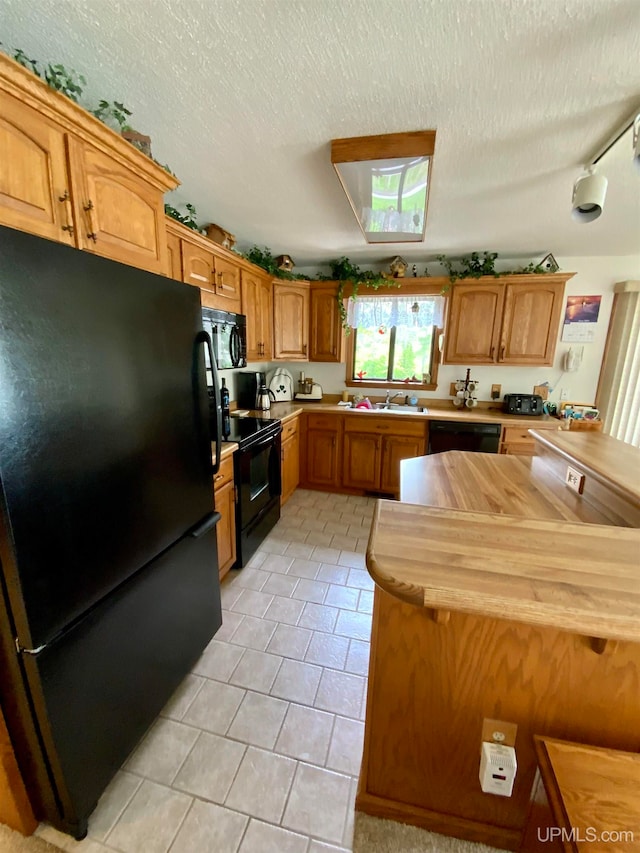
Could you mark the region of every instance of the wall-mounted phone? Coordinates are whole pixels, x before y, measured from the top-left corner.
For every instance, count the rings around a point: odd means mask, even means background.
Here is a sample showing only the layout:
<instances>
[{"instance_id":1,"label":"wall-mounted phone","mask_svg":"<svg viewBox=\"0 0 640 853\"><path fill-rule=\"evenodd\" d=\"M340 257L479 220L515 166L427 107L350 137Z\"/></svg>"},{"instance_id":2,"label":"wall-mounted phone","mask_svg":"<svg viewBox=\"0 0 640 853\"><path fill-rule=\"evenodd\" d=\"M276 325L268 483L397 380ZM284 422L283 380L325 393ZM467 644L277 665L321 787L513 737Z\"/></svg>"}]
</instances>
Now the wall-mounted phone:
<instances>
[{"instance_id":1,"label":"wall-mounted phone","mask_svg":"<svg viewBox=\"0 0 640 853\"><path fill-rule=\"evenodd\" d=\"M584 348L582 347L570 347L563 357L562 364L562 368L564 372L573 372L579 369L582 361Z\"/></svg>"}]
</instances>

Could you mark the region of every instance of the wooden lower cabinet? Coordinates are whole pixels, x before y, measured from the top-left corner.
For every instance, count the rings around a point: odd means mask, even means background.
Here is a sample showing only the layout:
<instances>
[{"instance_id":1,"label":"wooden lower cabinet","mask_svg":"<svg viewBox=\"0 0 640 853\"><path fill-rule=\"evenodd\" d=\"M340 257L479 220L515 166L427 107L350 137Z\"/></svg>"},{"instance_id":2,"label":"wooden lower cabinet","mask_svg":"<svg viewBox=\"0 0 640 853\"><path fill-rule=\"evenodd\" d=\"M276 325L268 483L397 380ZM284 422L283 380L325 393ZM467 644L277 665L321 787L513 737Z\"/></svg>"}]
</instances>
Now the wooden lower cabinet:
<instances>
[{"instance_id":1,"label":"wooden lower cabinet","mask_svg":"<svg viewBox=\"0 0 640 853\"><path fill-rule=\"evenodd\" d=\"M377 417L369 415L345 417L343 459L343 474L342 485L346 488L353 488L368 491L380 491L398 495L400 486L400 460L422 455L425 451L426 426L424 422L398 421L393 417Z\"/></svg>"},{"instance_id":2,"label":"wooden lower cabinet","mask_svg":"<svg viewBox=\"0 0 640 853\"><path fill-rule=\"evenodd\" d=\"M341 415L323 414L308 414L306 420L305 447L305 485L322 488L329 490L337 490L341 482L340 474L342 434L342 419Z\"/></svg>"},{"instance_id":3,"label":"wooden lower cabinet","mask_svg":"<svg viewBox=\"0 0 640 853\"><path fill-rule=\"evenodd\" d=\"M343 460L342 485L346 487L367 490L378 490L380 486L381 449L382 439L380 435L370 432L345 431L343 449Z\"/></svg>"},{"instance_id":4,"label":"wooden lower cabinet","mask_svg":"<svg viewBox=\"0 0 640 853\"><path fill-rule=\"evenodd\" d=\"M500 446L500 453L510 455L529 456L531 457L535 455L535 441L529 433L529 428L521 426L504 426L502 434L502 438ZM558 421L537 425L535 417L530 427L537 430L544 429L558 430Z\"/></svg>"},{"instance_id":5,"label":"wooden lower cabinet","mask_svg":"<svg viewBox=\"0 0 640 853\"><path fill-rule=\"evenodd\" d=\"M216 528L217 536L218 560L220 580L224 577L236 561L235 493L233 457L229 456L221 462L220 470L214 477L214 500L215 508L222 516Z\"/></svg>"},{"instance_id":6,"label":"wooden lower cabinet","mask_svg":"<svg viewBox=\"0 0 640 853\"><path fill-rule=\"evenodd\" d=\"M342 415L321 414L307 416L305 440L305 468L303 479L305 485L332 490L385 492L397 496L399 492L400 460L424 455L426 443L426 424L424 420L413 422L407 419L398 419L394 416L379 416L364 414L342 416Z\"/></svg>"},{"instance_id":7,"label":"wooden lower cabinet","mask_svg":"<svg viewBox=\"0 0 640 853\"><path fill-rule=\"evenodd\" d=\"M296 417L283 424L281 452L281 478L282 482L281 507L286 502L298 486L300 479L300 447L298 423L300 418Z\"/></svg>"},{"instance_id":8,"label":"wooden lower cabinet","mask_svg":"<svg viewBox=\"0 0 640 853\"><path fill-rule=\"evenodd\" d=\"M426 441L424 433L420 436L414 435L396 435L382 437L382 454L380 491L392 493L398 497L400 489L400 464L401 460L423 456L426 452Z\"/></svg>"}]
</instances>

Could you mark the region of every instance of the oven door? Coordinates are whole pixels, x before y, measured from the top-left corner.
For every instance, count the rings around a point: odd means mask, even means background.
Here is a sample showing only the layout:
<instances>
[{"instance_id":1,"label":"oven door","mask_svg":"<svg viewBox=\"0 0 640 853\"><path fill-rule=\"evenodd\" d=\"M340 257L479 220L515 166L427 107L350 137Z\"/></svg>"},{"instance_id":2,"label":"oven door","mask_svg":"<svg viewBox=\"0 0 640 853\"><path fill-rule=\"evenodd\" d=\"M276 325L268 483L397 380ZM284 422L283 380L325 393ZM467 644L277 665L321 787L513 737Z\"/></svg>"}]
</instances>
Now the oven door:
<instances>
[{"instance_id":1,"label":"oven door","mask_svg":"<svg viewBox=\"0 0 640 853\"><path fill-rule=\"evenodd\" d=\"M241 530L245 529L272 505L274 499L278 502L281 492L280 456L281 440L281 432L261 440L247 448L237 451L236 484L238 488L238 513Z\"/></svg>"}]
</instances>

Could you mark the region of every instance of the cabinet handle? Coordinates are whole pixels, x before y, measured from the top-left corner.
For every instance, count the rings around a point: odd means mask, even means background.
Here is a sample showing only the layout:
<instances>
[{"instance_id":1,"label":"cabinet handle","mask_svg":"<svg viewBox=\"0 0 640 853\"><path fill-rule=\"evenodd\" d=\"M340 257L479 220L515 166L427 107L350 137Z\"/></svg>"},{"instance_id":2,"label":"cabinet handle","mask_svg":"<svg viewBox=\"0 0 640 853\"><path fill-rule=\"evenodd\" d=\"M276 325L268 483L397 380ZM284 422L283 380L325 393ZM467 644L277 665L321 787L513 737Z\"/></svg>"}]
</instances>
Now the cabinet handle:
<instances>
[{"instance_id":1,"label":"cabinet handle","mask_svg":"<svg viewBox=\"0 0 640 853\"><path fill-rule=\"evenodd\" d=\"M90 198L87 203L83 207L88 214L89 226L90 230L87 237L95 242L97 242L98 237L97 232L95 225L94 218L94 204Z\"/></svg>"},{"instance_id":2,"label":"cabinet handle","mask_svg":"<svg viewBox=\"0 0 640 853\"><path fill-rule=\"evenodd\" d=\"M67 231L70 235L74 235L74 227L71 223L72 218L71 213L71 205L69 192L66 188L63 195L59 197L59 201L65 205L66 217L66 223L62 227L62 231Z\"/></svg>"},{"instance_id":3,"label":"cabinet handle","mask_svg":"<svg viewBox=\"0 0 640 853\"><path fill-rule=\"evenodd\" d=\"M214 476L214 482L218 481L224 478L224 475L220 474L218 474Z\"/></svg>"},{"instance_id":4,"label":"cabinet handle","mask_svg":"<svg viewBox=\"0 0 640 853\"><path fill-rule=\"evenodd\" d=\"M505 344L503 344L501 348L500 361L504 360L505 350Z\"/></svg>"},{"instance_id":5,"label":"cabinet handle","mask_svg":"<svg viewBox=\"0 0 640 853\"><path fill-rule=\"evenodd\" d=\"M307 344L303 344L302 350L303 348L303 352L306 356L307 350Z\"/></svg>"},{"instance_id":6,"label":"cabinet handle","mask_svg":"<svg viewBox=\"0 0 640 853\"><path fill-rule=\"evenodd\" d=\"M224 273L220 272L216 275L218 275L218 286L221 291L225 288L225 286L223 280L223 274Z\"/></svg>"}]
</instances>

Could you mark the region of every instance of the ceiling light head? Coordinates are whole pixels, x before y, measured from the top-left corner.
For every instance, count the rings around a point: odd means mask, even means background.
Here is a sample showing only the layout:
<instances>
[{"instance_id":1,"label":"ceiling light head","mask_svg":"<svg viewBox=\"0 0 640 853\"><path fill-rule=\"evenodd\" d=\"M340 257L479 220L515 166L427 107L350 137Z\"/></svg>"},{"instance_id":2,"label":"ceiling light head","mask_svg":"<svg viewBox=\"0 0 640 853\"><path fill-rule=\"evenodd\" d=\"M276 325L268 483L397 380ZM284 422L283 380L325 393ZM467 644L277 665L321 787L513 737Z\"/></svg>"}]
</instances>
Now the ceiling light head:
<instances>
[{"instance_id":1,"label":"ceiling light head","mask_svg":"<svg viewBox=\"0 0 640 853\"><path fill-rule=\"evenodd\" d=\"M577 179L573 187L572 210L573 218L580 222L590 222L598 218L602 212L606 195L608 180L602 175L596 174L591 168L588 174Z\"/></svg>"},{"instance_id":2,"label":"ceiling light head","mask_svg":"<svg viewBox=\"0 0 640 853\"><path fill-rule=\"evenodd\" d=\"M424 238L431 166L435 145L435 130L331 140L331 160L366 241L372 243L422 242Z\"/></svg>"}]
</instances>

